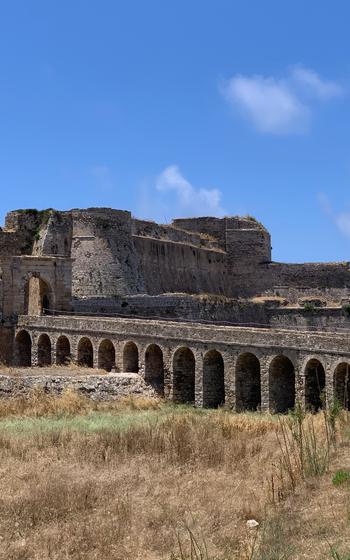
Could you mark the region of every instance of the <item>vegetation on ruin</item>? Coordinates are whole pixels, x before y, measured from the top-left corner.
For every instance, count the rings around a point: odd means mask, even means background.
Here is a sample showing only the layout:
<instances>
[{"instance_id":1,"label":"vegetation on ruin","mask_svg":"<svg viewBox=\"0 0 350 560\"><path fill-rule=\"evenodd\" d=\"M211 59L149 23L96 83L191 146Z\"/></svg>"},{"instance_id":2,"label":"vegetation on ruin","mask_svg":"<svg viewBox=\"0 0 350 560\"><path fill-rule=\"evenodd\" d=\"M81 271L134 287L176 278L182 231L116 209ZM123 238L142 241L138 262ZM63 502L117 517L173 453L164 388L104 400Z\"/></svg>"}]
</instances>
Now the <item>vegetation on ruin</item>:
<instances>
[{"instance_id":1,"label":"vegetation on ruin","mask_svg":"<svg viewBox=\"0 0 350 560\"><path fill-rule=\"evenodd\" d=\"M350 417L338 408L312 416L299 409L292 415L281 417L255 413L237 414L223 410L199 410L186 406L177 406L150 399L129 397L113 403L95 403L69 391L58 399L36 390L29 399L11 399L0 401L1 536L0 559L79 559L220 560L347 559L350 549L349 514L350 509L349 458ZM259 524L249 529L247 521L253 519Z\"/></svg>"}]
</instances>

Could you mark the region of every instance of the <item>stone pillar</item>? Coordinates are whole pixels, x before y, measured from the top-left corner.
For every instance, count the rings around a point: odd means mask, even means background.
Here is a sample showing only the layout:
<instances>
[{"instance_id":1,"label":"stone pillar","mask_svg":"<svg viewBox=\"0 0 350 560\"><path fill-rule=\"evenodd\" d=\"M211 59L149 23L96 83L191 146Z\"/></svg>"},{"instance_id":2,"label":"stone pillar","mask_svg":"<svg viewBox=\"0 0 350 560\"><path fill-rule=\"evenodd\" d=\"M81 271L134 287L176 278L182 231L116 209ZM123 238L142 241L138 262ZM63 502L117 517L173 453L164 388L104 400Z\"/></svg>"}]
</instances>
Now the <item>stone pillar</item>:
<instances>
[{"instance_id":1,"label":"stone pillar","mask_svg":"<svg viewBox=\"0 0 350 560\"><path fill-rule=\"evenodd\" d=\"M93 367L94 369L98 369L98 356L99 340L94 338L90 338L91 341L93 349Z\"/></svg>"},{"instance_id":2,"label":"stone pillar","mask_svg":"<svg viewBox=\"0 0 350 560\"><path fill-rule=\"evenodd\" d=\"M74 364L77 364L78 362L78 337L75 336L71 338L71 359Z\"/></svg>"},{"instance_id":3,"label":"stone pillar","mask_svg":"<svg viewBox=\"0 0 350 560\"><path fill-rule=\"evenodd\" d=\"M261 356L260 361L261 388L261 412L268 412L270 409L269 386L269 372L270 356Z\"/></svg>"},{"instance_id":4,"label":"stone pillar","mask_svg":"<svg viewBox=\"0 0 350 560\"><path fill-rule=\"evenodd\" d=\"M52 365L56 365L56 350L57 338L55 337L50 337L51 339L51 363Z\"/></svg>"},{"instance_id":5,"label":"stone pillar","mask_svg":"<svg viewBox=\"0 0 350 560\"><path fill-rule=\"evenodd\" d=\"M146 349L148 345L146 345L136 344L138 349L138 363L139 369L138 373L144 378L145 378L145 355Z\"/></svg>"},{"instance_id":6,"label":"stone pillar","mask_svg":"<svg viewBox=\"0 0 350 560\"><path fill-rule=\"evenodd\" d=\"M123 371L123 352L125 341L116 340L114 341L116 352L116 369L118 373L122 373Z\"/></svg>"},{"instance_id":7,"label":"stone pillar","mask_svg":"<svg viewBox=\"0 0 350 560\"><path fill-rule=\"evenodd\" d=\"M37 367L38 365L38 341L40 334L38 335L37 333L33 333L32 336L32 346L31 359L31 363L32 367Z\"/></svg>"},{"instance_id":8,"label":"stone pillar","mask_svg":"<svg viewBox=\"0 0 350 560\"><path fill-rule=\"evenodd\" d=\"M301 355L294 361L295 367L295 405L300 404L304 409L306 405L305 377L305 356Z\"/></svg>"},{"instance_id":9,"label":"stone pillar","mask_svg":"<svg viewBox=\"0 0 350 560\"><path fill-rule=\"evenodd\" d=\"M171 400L173 396L172 391L173 386L172 365L172 348L166 348L162 347L163 355L164 380L164 399Z\"/></svg>"},{"instance_id":10,"label":"stone pillar","mask_svg":"<svg viewBox=\"0 0 350 560\"><path fill-rule=\"evenodd\" d=\"M195 407L203 407L203 352L196 350L192 350L195 358Z\"/></svg>"},{"instance_id":11,"label":"stone pillar","mask_svg":"<svg viewBox=\"0 0 350 560\"><path fill-rule=\"evenodd\" d=\"M334 375L336 366L333 365L331 357L325 361L325 388L326 406L329 407L334 403ZM347 362L347 359L344 358L343 362Z\"/></svg>"},{"instance_id":12,"label":"stone pillar","mask_svg":"<svg viewBox=\"0 0 350 560\"><path fill-rule=\"evenodd\" d=\"M238 354L236 353L229 353L228 351L222 353L222 355L224 362L225 398L225 405L226 407L235 409L236 405L236 393L235 370L236 362Z\"/></svg>"}]
</instances>

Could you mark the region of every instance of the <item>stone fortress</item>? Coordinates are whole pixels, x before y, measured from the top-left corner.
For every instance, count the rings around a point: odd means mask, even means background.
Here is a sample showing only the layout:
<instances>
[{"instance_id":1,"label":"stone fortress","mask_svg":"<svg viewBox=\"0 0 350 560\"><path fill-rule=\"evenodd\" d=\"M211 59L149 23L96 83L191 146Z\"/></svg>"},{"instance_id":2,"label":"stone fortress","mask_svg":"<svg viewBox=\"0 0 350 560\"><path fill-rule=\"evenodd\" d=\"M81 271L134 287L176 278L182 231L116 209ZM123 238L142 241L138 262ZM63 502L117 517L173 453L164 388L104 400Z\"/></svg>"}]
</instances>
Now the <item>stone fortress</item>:
<instances>
[{"instance_id":1,"label":"stone fortress","mask_svg":"<svg viewBox=\"0 0 350 560\"><path fill-rule=\"evenodd\" d=\"M151 391L172 400L210 407L225 405L236 410L266 410L285 412L299 402L314 410L336 398L348 409L350 401L350 263L283 264L271 261L271 239L264 226L251 217L201 218L176 219L168 225L134 219L129 212L104 208L64 210L17 210L9 213L0 232L0 361L19 370L20 376L0 376L0 396L24 390L35 383L58 392L69 383L86 393L104 398L112 398L124 392ZM67 368L70 361L86 368L90 378L40 374L54 363Z\"/></svg>"}]
</instances>

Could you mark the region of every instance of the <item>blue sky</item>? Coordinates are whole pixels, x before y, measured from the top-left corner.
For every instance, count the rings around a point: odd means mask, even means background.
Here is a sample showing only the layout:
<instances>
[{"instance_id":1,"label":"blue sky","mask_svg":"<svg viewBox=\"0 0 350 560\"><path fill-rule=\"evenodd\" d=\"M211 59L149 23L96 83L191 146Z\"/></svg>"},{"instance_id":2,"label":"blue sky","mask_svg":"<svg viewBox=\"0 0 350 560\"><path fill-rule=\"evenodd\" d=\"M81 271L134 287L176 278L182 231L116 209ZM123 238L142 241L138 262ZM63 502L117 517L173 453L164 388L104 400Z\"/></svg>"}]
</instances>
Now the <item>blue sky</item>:
<instances>
[{"instance_id":1,"label":"blue sky","mask_svg":"<svg viewBox=\"0 0 350 560\"><path fill-rule=\"evenodd\" d=\"M167 221L176 216L242 214L255 215L272 232L273 260L288 261L350 260L350 5L348 1L252 0L147 0L129 1L109 0L15 0L0 3L0 207L1 221L8 210L27 207L68 209L73 207L106 206L131 210L135 216Z\"/></svg>"}]
</instances>

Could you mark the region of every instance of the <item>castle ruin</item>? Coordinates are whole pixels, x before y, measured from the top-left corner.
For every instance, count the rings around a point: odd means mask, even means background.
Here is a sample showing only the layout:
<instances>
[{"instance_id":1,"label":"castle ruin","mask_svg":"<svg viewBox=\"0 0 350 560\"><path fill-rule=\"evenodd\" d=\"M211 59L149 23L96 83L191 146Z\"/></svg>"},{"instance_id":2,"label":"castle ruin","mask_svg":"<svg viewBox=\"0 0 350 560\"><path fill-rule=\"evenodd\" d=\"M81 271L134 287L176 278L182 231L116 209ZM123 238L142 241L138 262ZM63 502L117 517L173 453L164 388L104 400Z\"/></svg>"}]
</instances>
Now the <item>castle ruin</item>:
<instances>
[{"instance_id":1,"label":"castle ruin","mask_svg":"<svg viewBox=\"0 0 350 560\"><path fill-rule=\"evenodd\" d=\"M105 392L112 394L124 372L136 374L157 393L177 402L194 402L197 406L216 407L224 404L237 410L258 409L285 412L298 401L315 410L323 406L323 394L329 402L336 398L348 409L350 401L349 349L350 313L350 263L285 264L271 261L271 237L263 225L251 217L201 218L177 219L166 225L135 219L129 212L103 208L65 210L17 210L9 213L0 232L0 362L19 368L64 365L69 359L87 368L101 368L110 374L103 382ZM1 378L0 395L9 385L9 381Z\"/></svg>"}]
</instances>

